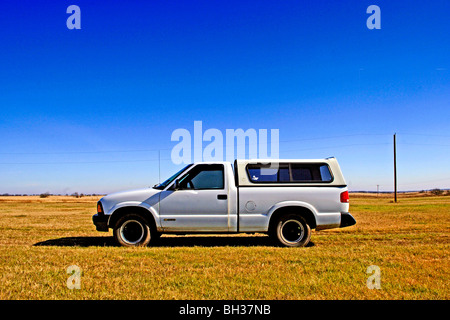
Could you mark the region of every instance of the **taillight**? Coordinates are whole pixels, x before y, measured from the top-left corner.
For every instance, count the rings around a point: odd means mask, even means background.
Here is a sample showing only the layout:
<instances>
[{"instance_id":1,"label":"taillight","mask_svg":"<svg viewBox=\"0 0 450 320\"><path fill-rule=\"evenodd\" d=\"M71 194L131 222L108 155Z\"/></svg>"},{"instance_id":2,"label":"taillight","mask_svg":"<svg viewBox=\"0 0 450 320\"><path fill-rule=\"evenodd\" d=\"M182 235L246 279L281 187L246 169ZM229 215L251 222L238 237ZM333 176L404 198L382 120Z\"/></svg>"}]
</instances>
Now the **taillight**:
<instances>
[{"instance_id":1,"label":"taillight","mask_svg":"<svg viewBox=\"0 0 450 320\"><path fill-rule=\"evenodd\" d=\"M343 203L349 203L349 195L348 191L344 191L346 192L342 192L340 195L340 202Z\"/></svg>"},{"instance_id":2,"label":"taillight","mask_svg":"<svg viewBox=\"0 0 450 320\"><path fill-rule=\"evenodd\" d=\"M97 213L103 213L103 209L101 204L99 201L97 204Z\"/></svg>"}]
</instances>

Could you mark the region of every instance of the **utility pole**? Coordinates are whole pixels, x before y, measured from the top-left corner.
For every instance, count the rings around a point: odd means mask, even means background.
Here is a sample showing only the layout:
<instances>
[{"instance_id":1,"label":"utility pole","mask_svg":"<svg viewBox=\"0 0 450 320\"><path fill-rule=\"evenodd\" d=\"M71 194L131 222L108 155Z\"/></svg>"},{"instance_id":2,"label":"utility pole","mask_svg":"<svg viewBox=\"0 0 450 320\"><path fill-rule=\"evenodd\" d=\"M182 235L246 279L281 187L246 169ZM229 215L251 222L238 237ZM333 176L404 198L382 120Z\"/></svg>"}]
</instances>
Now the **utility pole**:
<instances>
[{"instance_id":1,"label":"utility pole","mask_svg":"<svg viewBox=\"0 0 450 320\"><path fill-rule=\"evenodd\" d=\"M379 189L379 185L377 183L377 197L378 199Z\"/></svg>"},{"instance_id":2,"label":"utility pole","mask_svg":"<svg viewBox=\"0 0 450 320\"><path fill-rule=\"evenodd\" d=\"M394 155L394 191L395 203L397 203L397 176L396 159L396 135L395 132L393 137Z\"/></svg>"}]
</instances>

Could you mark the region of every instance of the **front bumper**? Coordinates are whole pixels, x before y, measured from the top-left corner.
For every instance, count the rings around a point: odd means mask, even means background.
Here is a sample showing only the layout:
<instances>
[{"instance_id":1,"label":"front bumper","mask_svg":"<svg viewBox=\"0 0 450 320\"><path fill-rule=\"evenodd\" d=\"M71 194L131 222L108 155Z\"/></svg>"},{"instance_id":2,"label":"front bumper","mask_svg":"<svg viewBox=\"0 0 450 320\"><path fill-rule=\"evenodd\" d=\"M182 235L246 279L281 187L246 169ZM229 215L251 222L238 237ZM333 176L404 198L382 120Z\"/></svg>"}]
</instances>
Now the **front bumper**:
<instances>
[{"instance_id":1,"label":"front bumper","mask_svg":"<svg viewBox=\"0 0 450 320\"><path fill-rule=\"evenodd\" d=\"M347 213L341 213L341 217L340 228L351 226L356 224L356 220L354 218L350 213L346 212Z\"/></svg>"},{"instance_id":2,"label":"front bumper","mask_svg":"<svg viewBox=\"0 0 450 320\"><path fill-rule=\"evenodd\" d=\"M109 217L102 213L98 213L94 215L93 214L92 219L97 231L101 231L105 232L109 231L108 224L108 219Z\"/></svg>"}]
</instances>

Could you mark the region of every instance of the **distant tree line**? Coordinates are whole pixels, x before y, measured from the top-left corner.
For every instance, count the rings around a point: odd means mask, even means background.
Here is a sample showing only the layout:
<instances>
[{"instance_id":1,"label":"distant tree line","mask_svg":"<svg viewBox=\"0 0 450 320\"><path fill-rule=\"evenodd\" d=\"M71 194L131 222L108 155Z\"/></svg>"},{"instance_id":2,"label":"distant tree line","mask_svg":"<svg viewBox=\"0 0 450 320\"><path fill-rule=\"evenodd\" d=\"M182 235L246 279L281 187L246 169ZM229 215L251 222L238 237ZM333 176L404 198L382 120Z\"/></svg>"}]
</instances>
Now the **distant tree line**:
<instances>
[{"instance_id":1,"label":"distant tree line","mask_svg":"<svg viewBox=\"0 0 450 320\"><path fill-rule=\"evenodd\" d=\"M70 196L74 197L79 198L86 196L102 196L105 194L89 193L81 193L75 192L69 195L70 194L54 194L47 192L39 194L16 194L4 193L0 194L0 196L35 196L39 195L40 198L46 198L50 196Z\"/></svg>"},{"instance_id":2,"label":"distant tree line","mask_svg":"<svg viewBox=\"0 0 450 320\"><path fill-rule=\"evenodd\" d=\"M445 189L433 188L435 189L428 190L424 190L416 191L418 190L406 191L398 191L398 193L408 193L417 192L421 194L428 194L438 196L442 195L445 196L449 196L450 194L450 189ZM387 194L394 193L391 191L348 191L351 193L372 193Z\"/></svg>"},{"instance_id":3,"label":"distant tree line","mask_svg":"<svg viewBox=\"0 0 450 320\"><path fill-rule=\"evenodd\" d=\"M76 198L80 198L86 196L102 196L105 194L91 193L81 193L75 192L71 194L54 194L47 192L39 194L16 194L4 193L0 194L0 196L35 196L39 195L41 199L42 198L46 198L50 196L71 196ZM450 189L443 189L435 188L430 190L410 191L402 191L398 193L417 192L423 194L429 194L437 196L450 196ZM376 191L352 191L350 192L363 193L377 193ZM393 193L388 191L379 191L378 193Z\"/></svg>"}]
</instances>

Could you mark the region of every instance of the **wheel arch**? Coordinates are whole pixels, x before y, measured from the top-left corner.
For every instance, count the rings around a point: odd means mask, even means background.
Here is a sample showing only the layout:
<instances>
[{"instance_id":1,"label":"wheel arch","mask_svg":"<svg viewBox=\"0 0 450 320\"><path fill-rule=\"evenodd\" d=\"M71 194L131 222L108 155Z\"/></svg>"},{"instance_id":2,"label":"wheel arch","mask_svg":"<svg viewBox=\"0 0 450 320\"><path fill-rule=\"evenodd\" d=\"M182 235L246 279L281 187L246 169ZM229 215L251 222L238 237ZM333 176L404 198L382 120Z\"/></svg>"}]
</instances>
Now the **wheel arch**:
<instances>
[{"instance_id":1,"label":"wheel arch","mask_svg":"<svg viewBox=\"0 0 450 320\"><path fill-rule=\"evenodd\" d=\"M303 217L309 225L311 229L317 228L317 222L315 210L309 206L302 203L285 203L276 206L271 210L270 214L270 218L268 227L268 231L271 232L275 226L278 219L282 216L286 214L291 214L289 213L297 214Z\"/></svg>"},{"instance_id":2,"label":"wheel arch","mask_svg":"<svg viewBox=\"0 0 450 320\"><path fill-rule=\"evenodd\" d=\"M108 227L113 228L119 219L127 214L133 213L139 215L145 219L154 230L158 230L158 225L155 218L153 213L148 209L144 207L137 205L128 205L119 207L113 211L108 221Z\"/></svg>"}]
</instances>

